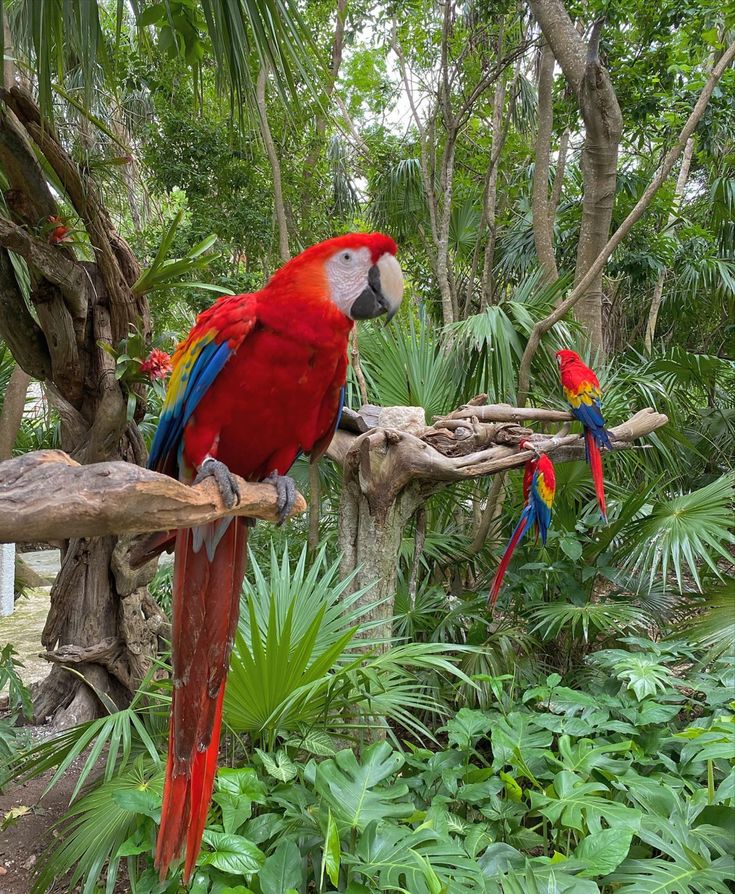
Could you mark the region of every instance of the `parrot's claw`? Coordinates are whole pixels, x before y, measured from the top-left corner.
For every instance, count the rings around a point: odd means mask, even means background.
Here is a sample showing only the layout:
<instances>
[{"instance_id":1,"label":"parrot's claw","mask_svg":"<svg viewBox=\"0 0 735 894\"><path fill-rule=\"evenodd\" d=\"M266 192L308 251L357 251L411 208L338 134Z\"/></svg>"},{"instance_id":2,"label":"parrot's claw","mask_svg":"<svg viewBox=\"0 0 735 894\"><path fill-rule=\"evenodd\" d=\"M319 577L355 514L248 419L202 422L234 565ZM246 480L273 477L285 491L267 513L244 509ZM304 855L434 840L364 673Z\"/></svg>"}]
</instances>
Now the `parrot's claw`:
<instances>
[{"instance_id":1,"label":"parrot's claw","mask_svg":"<svg viewBox=\"0 0 735 894\"><path fill-rule=\"evenodd\" d=\"M213 458L207 458L201 465L194 480L194 485L198 484L207 477L213 477L217 484L224 503L229 510L240 502L241 494L236 480L225 464Z\"/></svg>"},{"instance_id":2,"label":"parrot's claw","mask_svg":"<svg viewBox=\"0 0 735 894\"><path fill-rule=\"evenodd\" d=\"M538 446L533 442L529 440L524 440L519 443L519 449L524 450L531 450L535 454L537 459L541 458L542 452Z\"/></svg>"},{"instance_id":3,"label":"parrot's claw","mask_svg":"<svg viewBox=\"0 0 735 894\"><path fill-rule=\"evenodd\" d=\"M281 526L290 514L295 502L297 493L295 482L291 477L279 475L277 472L272 472L263 480L271 484L276 488L277 494L277 501L276 505L278 514L278 520L277 524Z\"/></svg>"}]
</instances>

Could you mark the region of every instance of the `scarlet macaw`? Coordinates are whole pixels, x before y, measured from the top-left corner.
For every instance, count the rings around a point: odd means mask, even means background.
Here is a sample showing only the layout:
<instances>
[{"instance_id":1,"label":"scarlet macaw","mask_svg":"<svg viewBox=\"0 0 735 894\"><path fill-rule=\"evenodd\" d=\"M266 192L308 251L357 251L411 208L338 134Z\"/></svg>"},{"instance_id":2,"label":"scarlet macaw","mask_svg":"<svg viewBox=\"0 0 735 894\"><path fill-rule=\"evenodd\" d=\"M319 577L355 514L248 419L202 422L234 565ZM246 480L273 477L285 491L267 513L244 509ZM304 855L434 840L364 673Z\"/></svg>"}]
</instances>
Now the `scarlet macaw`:
<instances>
[{"instance_id":1,"label":"scarlet macaw","mask_svg":"<svg viewBox=\"0 0 735 894\"><path fill-rule=\"evenodd\" d=\"M601 398L602 394L599 381L595 373L583 363L579 355L571 350L564 349L556 352L560 370L561 383L573 414L583 424L585 440L585 456L590 467L599 507L604 522L607 523L607 517L602 464L600 449L613 449L601 410Z\"/></svg>"},{"instance_id":2,"label":"scarlet macaw","mask_svg":"<svg viewBox=\"0 0 735 894\"><path fill-rule=\"evenodd\" d=\"M492 607L496 603L503 580L515 549L529 527L536 525L539 536L545 545L550 524L556 485L554 467L550 458L545 454L541 454L538 458L525 463L523 484L525 507L509 541L495 575L489 592L489 601ZM519 446L524 449L530 446L530 442L521 442Z\"/></svg>"},{"instance_id":3,"label":"scarlet macaw","mask_svg":"<svg viewBox=\"0 0 735 894\"><path fill-rule=\"evenodd\" d=\"M403 283L394 240L380 233L345 235L314 245L279 269L260 292L221 298L199 316L188 338L177 348L160 422L151 448L149 467L191 484L214 476L227 506L235 506L240 496L231 472L249 480L267 480L276 486L281 522L288 516L295 497L294 481L284 476L300 453L310 454L313 462L328 446L341 414L346 376L348 339L354 320L395 315L402 297ZM229 517L209 524L177 531L173 586L173 692L165 786L155 862L162 879L186 842L185 881L190 877L199 852L216 770L225 682L237 623L240 593L246 562L247 525L244 518Z\"/></svg>"}]
</instances>

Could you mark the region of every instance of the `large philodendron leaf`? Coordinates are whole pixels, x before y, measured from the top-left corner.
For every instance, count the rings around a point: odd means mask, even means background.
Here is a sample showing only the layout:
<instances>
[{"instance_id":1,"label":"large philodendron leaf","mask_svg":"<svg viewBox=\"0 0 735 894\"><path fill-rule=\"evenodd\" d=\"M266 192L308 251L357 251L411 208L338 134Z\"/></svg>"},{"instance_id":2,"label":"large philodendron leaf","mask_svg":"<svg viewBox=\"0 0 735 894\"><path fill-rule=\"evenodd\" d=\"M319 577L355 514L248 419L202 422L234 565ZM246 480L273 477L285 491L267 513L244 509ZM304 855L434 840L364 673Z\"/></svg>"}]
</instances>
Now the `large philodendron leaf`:
<instances>
[{"instance_id":1,"label":"large philodendron leaf","mask_svg":"<svg viewBox=\"0 0 735 894\"><path fill-rule=\"evenodd\" d=\"M433 894L440 891L482 894L485 888L483 873L478 863L470 859L464 850L447 835L442 835L425 825L415 830L392 823L376 821L369 826L361 836L354 856L347 856L346 860L356 870L372 882L382 891L405 890L415 894Z\"/></svg>"},{"instance_id":2,"label":"large philodendron leaf","mask_svg":"<svg viewBox=\"0 0 735 894\"><path fill-rule=\"evenodd\" d=\"M606 882L615 883L618 894L706 894L730 894L731 890L729 883L735 873L735 860L729 856L721 856L711 863L691 851L684 860L672 862L661 859L634 859L626 860L619 869L607 878Z\"/></svg>"},{"instance_id":3,"label":"large philodendron leaf","mask_svg":"<svg viewBox=\"0 0 735 894\"><path fill-rule=\"evenodd\" d=\"M641 812L605 797L610 791L603 783L585 782L572 771L563 770L555 775L552 787L547 788L546 795L535 791L530 794L532 806L550 821L568 829L574 829L582 833L602 831L602 819L611 827L616 828L621 827L637 831L641 821Z\"/></svg>"},{"instance_id":4,"label":"large philodendron leaf","mask_svg":"<svg viewBox=\"0 0 735 894\"><path fill-rule=\"evenodd\" d=\"M364 830L370 822L390 817L403 818L413 814L414 806L408 799L408 787L405 783L381 784L397 773L403 765L405 758L384 741L373 744L363 752L361 764L351 750L343 750L332 759L327 760L315 767L314 786L331 810L337 822L355 829Z\"/></svg>"}]
</instances>

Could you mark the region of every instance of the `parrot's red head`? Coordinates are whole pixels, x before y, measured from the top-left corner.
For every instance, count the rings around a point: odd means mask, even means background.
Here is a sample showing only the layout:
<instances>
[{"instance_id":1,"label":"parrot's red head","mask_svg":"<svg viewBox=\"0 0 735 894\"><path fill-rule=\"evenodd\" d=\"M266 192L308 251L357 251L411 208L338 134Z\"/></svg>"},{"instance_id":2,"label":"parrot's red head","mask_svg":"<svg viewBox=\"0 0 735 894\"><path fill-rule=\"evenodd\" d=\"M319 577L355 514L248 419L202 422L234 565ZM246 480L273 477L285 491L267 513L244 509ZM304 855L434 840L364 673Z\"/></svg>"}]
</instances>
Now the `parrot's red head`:
<instances>
[{"instance_id":1,"label":"parrot's red head","mask_svg":"<svg viewBox=\"0 0 735 894\"><path fill-rule=\"evenodd\" d=\"M265 289L279 291L285 290L304 299L314 301L328 301L350 320L369 319L385 314L390 320L400 307L403 291L403 279L401 269L396 259L397 245L391 238L379 233L353 233L329 239L310 247L289 261L272 276Z\"/></svg>"},{"instance_id":2,"label":"parrot's red head","mask_svg":"<svg viewBox=\"0 0 735 894\"><path fill-rule=\"evenodd\" d=\"M581 359L578 353L572 350L566 349L562 349L557 351L555 356L561 369L570 364L581 362Z\"/></svg>"}]
</instances>

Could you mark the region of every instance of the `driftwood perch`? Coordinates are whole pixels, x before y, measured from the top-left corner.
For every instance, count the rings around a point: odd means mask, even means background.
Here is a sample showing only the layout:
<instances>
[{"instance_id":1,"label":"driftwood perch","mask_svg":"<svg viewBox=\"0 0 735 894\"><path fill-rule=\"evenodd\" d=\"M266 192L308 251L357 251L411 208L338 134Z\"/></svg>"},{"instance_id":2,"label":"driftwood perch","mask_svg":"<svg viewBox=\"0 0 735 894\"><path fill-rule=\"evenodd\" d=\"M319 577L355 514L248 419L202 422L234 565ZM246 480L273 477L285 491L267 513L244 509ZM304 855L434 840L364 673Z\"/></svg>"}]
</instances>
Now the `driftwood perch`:
<instances>
[{"instance_id":1,"label":"driftwood perch","mask_svg":"<svg viewBox=\"0 0 735 894\"><path fill-rule=\"evenodd\" d=\"M232 514L277 522L276 489L269 484L251 483L238 478L242 500L232 511L223 504L215 482L211 478L192 488L171 478L126 462L108 462L81 466L60 450L46 450L27 454L0 464L0 542L54 540L152 532L199 525ZM306 501L298 494L292 515L306 511Z\"/></svg>"},{"instance_id":2,"label":"driftwood perch","mask_svg":"<svg viewBox=\"0 0 735 894\"><path fill-rule=\"evenodd\" d=\"M114 462L80 465L59 450L38 451L0 464L0 542L56 540L154 532L198 525L232 514L277 522L276 493L272 485L239 480L242 500L234 510L225 508L214 480L208 479L194 488L127 462ZM426 428L421 408L378 408L369 406L349 415L349 430L338 430L327 454L345 466L346 480L356 479L373 512L391 506L400 492L413 483L427 494L447 483L490 475L523 465L534 453L517 449L524 438L559 462L584 456L583 438L567 432L571 416L567 412L537 408L516 408L506 405L479 405L473 401ZM647 408L609 431L615 451L667 424L667 417ZM537 433L523 426L530 421L562 424L555 435ZM306 503L299 494L292 514L305 512Z\"/></svg>"}]
</instances>

